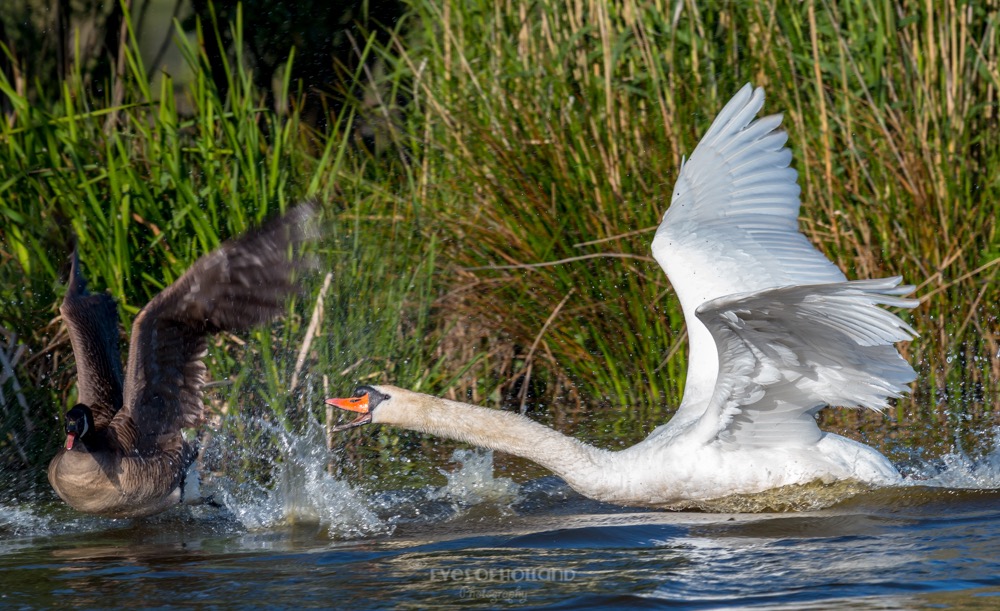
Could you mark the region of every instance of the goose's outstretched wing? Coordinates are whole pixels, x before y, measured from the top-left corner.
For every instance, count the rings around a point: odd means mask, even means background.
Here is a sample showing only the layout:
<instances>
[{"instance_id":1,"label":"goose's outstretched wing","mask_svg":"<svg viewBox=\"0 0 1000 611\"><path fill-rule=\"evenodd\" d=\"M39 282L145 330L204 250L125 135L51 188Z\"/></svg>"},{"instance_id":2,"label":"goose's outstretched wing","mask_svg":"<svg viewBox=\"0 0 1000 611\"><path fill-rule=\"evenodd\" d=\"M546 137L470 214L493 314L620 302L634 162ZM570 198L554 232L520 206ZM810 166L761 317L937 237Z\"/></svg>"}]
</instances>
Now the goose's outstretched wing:
<instances>
[{"instance_id":1,"label":"goose's outstretched wing","mask_svg":"<svg viewBox=\"0 0 1000 611\"><path fill-rule=\"evenodd\" d=\"M887 405L887 399L901 396L916 374L894 347L895 342L912 339L916 334L910 326L880 306L915 307L919 301L898 297L912 291L912 286L899 286L900 277L883 279L787 287L724 297L709 302L698 308L698 316L714 337L719 349L719 375L712 398L696 425L695 436L707 442L716 439L743 447L786 447L817 442L821 434L813 415L826 405L880 409Z\"/></svg>"},{"instance_id":2,"label":"goose's outstretched wing","mask_svg":"<svg viewBox=\"0 0 1000 611\"><path fill-rule=\"evenodd\" d=\"M119 318L116 304L113 298L106 293L91 294L87 291L85 279L80 268L78 250L74 248L71 265L70 280L60 310L69 333L77 371L78 402L90 406L93 415L95 428L104 429L123 405L123 376L119 344Z\"/></svg>"},{"instance_id":3,"label":"goose's outstretched wing","mask_svg":"<svg viewBox=\"0 0 1000 611\"><path fill-rule=\"evenodd\" d=\"M669 207L651 245L654 256L666 272L684 309L691 349L684 401L675 419L683 420L698 417L714 390L718 359L713 339L695 313L699 306L718 297L784 286L842 282L846 280L842 272L810 244L798 228L799 194L796 171L789 167L792 152L784 146L788 135L779 129L782 117L774 115L754 120L764 103L764 91L747 84L725 105L688 160L682 164Z\"/></svg>"},{"instance_id":4,"label":"goose's outstretched wing","mask_svg":"<svg viewBox=\"0 0 1000 611\"><path fill-rule=\"evenodd\" d=\"M300 265L299 247L305 236L305 226L313 216L315 206L305 204L200 258L176 281L151 300L136 318L132 330L123 409L112 425L122 446L136 448L141 454L179 439L180 429L198 425L203 416L202 388L206 369L202 360L207 350L207 334L222 331L241 331L271 320L283 312L288 298L298 290L292 274Z\"/></svg>"}]
</instances>

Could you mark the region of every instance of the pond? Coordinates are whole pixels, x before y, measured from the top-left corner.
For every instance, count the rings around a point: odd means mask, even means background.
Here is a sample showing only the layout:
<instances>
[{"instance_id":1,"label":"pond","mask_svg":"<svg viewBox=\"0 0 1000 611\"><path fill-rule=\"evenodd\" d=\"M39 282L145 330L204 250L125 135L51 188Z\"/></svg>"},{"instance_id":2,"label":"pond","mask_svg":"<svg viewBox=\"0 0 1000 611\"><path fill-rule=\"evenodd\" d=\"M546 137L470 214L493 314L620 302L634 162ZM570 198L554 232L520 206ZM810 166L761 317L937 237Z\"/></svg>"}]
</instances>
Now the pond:
<instances>
[{"instance_id":1,"label":"pond","mask_svg":"<svg viewBox=\"0 0 1000 611\"><path fill-rule=\"evenodd\" d=\"M878 608L969 607L994 608L1000 601L1000 453L993 451L975 462L957 454L909 470L908 486L862 492L818 510L777 513L746 513L640 510L593 502L576 495L560 479L550 476L519 482L494 475L492 454L461 450L445 485L368 492L327 474L320 462L300 452L271 489L245 489L223 480L212 482L218 506L181 507L144 520L111 520L83 517L48 497L0 508L0 606L5 608L218 607L426 608L459 606L473 608L635 608L669 606L689 608Z\"/></svg>"}]
</instances>

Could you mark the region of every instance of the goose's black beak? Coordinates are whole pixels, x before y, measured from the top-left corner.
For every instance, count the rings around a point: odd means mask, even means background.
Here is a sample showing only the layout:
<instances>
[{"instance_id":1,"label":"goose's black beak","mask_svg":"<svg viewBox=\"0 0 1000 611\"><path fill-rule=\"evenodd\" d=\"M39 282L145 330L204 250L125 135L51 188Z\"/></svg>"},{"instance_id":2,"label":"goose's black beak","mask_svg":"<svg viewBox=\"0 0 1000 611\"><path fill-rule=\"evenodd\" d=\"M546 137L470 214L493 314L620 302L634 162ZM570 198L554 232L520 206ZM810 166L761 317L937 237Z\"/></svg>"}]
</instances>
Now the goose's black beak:
<instances>
[{"instance_id":1,"label":"goose's black beak","mask_svg":"<svg viewBox=\"0 0 1000 611\"><path fill-rule=\"evenodd\" d=\"M334 398L326 399L325 403L339 408L345 410L357 412L361 414L360 416L351 422L333 427L332 431L340 431L360 426L371 422L372 416L369 407L369 394L366 393L359 397L341 398Z\"/></svg>"},{"instance_id":2,"label":"goose's black beak","mask_svg":"<svg viewBox=\"0 0 1000 611\"><path fill-rule=\"evenodd\" d=\"M65 447L66 450L72 450L73 448L76 436L76 433L71 432L67 432L66 442Z\"/></svg>"}]
</instances>

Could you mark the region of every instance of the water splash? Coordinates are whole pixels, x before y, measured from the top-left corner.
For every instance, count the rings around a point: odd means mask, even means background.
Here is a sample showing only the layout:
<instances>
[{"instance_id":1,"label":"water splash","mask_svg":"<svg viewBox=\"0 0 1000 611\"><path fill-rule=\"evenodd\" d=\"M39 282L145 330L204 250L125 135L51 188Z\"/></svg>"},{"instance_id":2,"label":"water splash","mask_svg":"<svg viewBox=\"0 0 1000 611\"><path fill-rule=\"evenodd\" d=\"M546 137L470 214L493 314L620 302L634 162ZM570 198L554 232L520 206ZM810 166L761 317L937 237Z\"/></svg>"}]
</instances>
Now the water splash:
<instances>
[{"instance_id":1,"label":"water splash","mask_svg":"<svg viewBox=\"0 0 1000 611\"><path fill-rule=\"evenodd\" d=\"M520 486L507 477L496 478L493 474L493 450L455 450L451 460L460 464L459 468L452 471L439 470L447 479L446 485L435 490L428 495L431 500L447 500L459 506L470 506L488 503L509 509L514 504L520 500Z\"/></svg>"},{"instance_id":2,"label":"water splash","mask_svg":"<svg viewBox=\"0 0 1000 611\"><path fill-rule=\"evenodd\" d=\"M493 476L493 456L490 450L455 450L450 461L460 464L458 468L451 471L438 469L447 481L444 486L429 485L417 488L408 488L378 492L372 498L372 506L390 525L407 527L450 523L455 520L493 520L516 513L515 505L523 500L522 488L507 477L497 478Z\"/></svg>"},{"instance_id":3,"label":"water splash","mask_svg":"<svg viewBox=\"0 0 1000 611\"><path fill-rule=\"evenodd\" d=\"M26 506L13 507L7 506L0 506L0 533L6 537L36 536L48 534L53 531L53 522L51 518L36 513Z\"/></svg>"},{"instance_id":4,"label":"water splash","mask_svg":"<svg viewBox=\"0 0 1000 611\"><path fill-rule=\"evenodd\" d=\"M114 519L80 513L59 501L53 503L47 495L42 499L31 493L28 499L20 499L11 504L7 501L0 505L0 555L6 550L21 546L35 538L71 533L78 534L120 528L131 521L124 519Z\"/></svg>"},{"instance_id":5,"label":"water splash","mask_svg":"<svg viewBox=\"0 0 1000 611\"><path fill-rule=\"evenodd\" d=\"M239 484L228 478L220 478L218 497L244 527L253 530L300 524L318 524L327 530L331 538L346 538L391 533L392 526L378 517L369 507L369 500L363 493L335 477L327 471L329 452L325 445L321 428L312 423L303 434L292 433L277 425L267 425L266 429L273 435L279 454L271 474L273 486L267 487L253 481ZM235 447L229 451L239 452Z\"/></svg>"},{"instance_id":6,"label":"water splash","mask_svg":"<svg viewBox=\"0 0 1000 611\"><path fill-rule=\"evenodd\" d=\"M970 456L966 451L954 450L933 461L924 461L913 468L912 472L906 474L905 480L908 484L935 487L967 489L1000 489L1000 427L994 427L987 433L992 437L991 450L980 456Z\"/></svg>"}]
</instances>

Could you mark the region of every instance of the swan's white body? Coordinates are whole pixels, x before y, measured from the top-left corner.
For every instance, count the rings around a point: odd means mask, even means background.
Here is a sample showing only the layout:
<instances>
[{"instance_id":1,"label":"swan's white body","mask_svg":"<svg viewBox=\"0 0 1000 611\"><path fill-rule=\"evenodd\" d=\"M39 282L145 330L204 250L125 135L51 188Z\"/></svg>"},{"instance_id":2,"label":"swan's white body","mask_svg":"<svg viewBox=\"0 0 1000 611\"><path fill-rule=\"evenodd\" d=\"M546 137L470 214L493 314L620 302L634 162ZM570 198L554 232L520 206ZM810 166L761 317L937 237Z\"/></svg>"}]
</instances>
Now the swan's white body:
<instances>
[{"instance_id":1,"label":"swan's white body","mask_svg":"<svg viewBox=\"0 0 1000 611\"><path fill-rule=\"evenodd\" d=\"M690 355L685 395L675 416L639 444L617 453L596 449L515 414L444 400L392 387L370 387L380 399L371 406L370 421L389 423L528 457L557 473L582 494L596 499L630 505L674 505L817 481L856 480L882 486L899 480L898 472L884 456L868 446L818 429L814 414L827 405L880 409L904 391L916 375L892 344L916 335L902 320L879 306L914 307L918 302L898 297L912 291L897 278L848 282L842 272L814 248L798 230L799 190L779 115L753 120L763 106L764 92L747 85L725 106L680 172L671 203L653 240L652 253L668 275L682 305L688 328Z\"/></svg>"}]
</instances>

